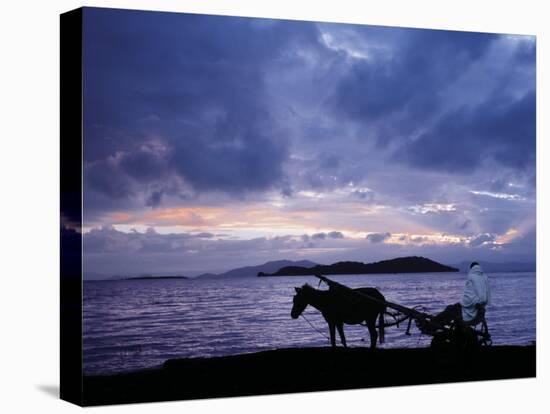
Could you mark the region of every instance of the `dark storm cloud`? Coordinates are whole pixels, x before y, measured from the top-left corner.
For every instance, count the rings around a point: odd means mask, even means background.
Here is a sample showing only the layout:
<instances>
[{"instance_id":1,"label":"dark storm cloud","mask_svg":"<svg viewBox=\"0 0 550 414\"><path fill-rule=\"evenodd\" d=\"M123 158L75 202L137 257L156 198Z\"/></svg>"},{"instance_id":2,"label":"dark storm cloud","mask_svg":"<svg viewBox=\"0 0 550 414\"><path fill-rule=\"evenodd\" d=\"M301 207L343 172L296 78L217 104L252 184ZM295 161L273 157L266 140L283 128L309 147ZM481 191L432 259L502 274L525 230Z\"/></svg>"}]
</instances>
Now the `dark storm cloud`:
<instances>
[{"instance_id":1,"label":"dark storm cloud","mask_svg":"<svg viewBox=\"0 0 550 414\"><path fill-rule=\"evenodd\" d=\"M211 270L248 264L251 256L268 260L303 254L317 261L324 258L364 260L365 253L380 259L397 255L440 252L458 262L473 249L482 257L530 257L534 251L534 237L527 237L535 222L535 39L528 37L456 32L130 11L86 9L84 19L84 221L86 229L87 254L98 268L200 269ZM445 246L434 246L433 234L461 240ZM211 211L212 219L184 210L197 207ZM133 226L140 229L153 225L159 232L136 233L127 230ZM351 235L365 229L375 232L356 240ZM289 236L272 237L289 223ZM346 229L346 238L340 231L320 232L324 229ZM267 224L259 228L266 207ZM163 234L167 231L188 231L180 234ZM405 243L392 243L394 237Z\"/></svg>"},{"instance_id":2,"label":"dark storm cloud","mask_svg":"<svg viewBox=\"0 0 550 414\"><path fill-rule=\"evenodd\" d=\"M168 176L178 176L195 191L223 191L233 193L267 189L280 184L283 178L282 164L288 156L287 139L271 118L264 82L266 70L295 64L297 47L302 44L316 44L318 35L315 24L270 21L210 16L89 9L85 11L84 53L85 137L86 183L94 190L109 197L122 198L145 192L146 205L154 206L162 201L163 190L150 191L143 184L163 181ZM162 155L143 148L151 145L161 147Z\"/></svg>"},{"instance_id":3,"label":"dark storm cloud","mask_svg":"<svg viewBox=\"0 0 550 414\"><path fill-rule=\"evenodd\" d=\"M335 111L363 126L363 136L375 138L380 148L395 142L395 156L390 159L395 163L405 163L417 168L437 170L461 174L467 173L491 159L507 167L522 169L534 165L535 137L534 43L525 40L507 43L504 36L490 34L442 31L394 29L395 34L388 52L380 53L376 51L367 59L357 59L339 83L332 99ZM375 28L357 29L367 40ZM488 63L502 58L502 65L497 67ZM483 79L491 77L490 81L483 85Z\"/></svg>"},{"instance_id":4,"label":"dark storm cloud","mask_svg":"<svg viewBox=\"0 0 550 414\"><path fill-rule=\"evenodd\" d=\"M131 274L147 272L157 273L196 270L200 272L219 270L230 270L237 263L233 261L228 262L228 258L238 261L239 265L250 265L250 252L254 250L256 258L263 257L267 261L271 254L304 248L300 237L289 235L270 238L262 237L241 240L218 238L208 233L179 233L161 234L150 228L143 232L134 231L122 232L109 225L84 233L83 240L85 267L87 274L97 273L108 275L119 273Z\"/></svg>"},{"instance_id":5,"label":"dark storm cloud","mask_svg":"<svg viewBox=\"0 0 550 414\"><path fill-rule=\"evenodd\" d=\"M536 47L534 42L524 42L519 44L515 52L515 58L518 63L528 67L534 67L536 60Z\"/></svg>"},{"instance_id":6,"label":"dark storm cloud","mask_svg":"<svg viewBox=\"0 0 550 414\"><path fill-rule=\"evenodd\" d=\"M326 155L326 154L322 156L320 163L320 167L323 169L334 169L339 167L340 165L340 161L337 156L336 156L332 154Z\"/></svg>"},{"instance_id":7,"label":"dark storm cloud","mask_svg":"<svg viewBox=\"0 0 550 414\"><path fill-rule=\"evenodd\" d=\"M504 247L505 252L528 255L531 259L531 261L536 261L536 228L532 228L532 229L522 236L513 240L506 245Z\"/></svg>"},{"instance_id":8,"label":"dark storm cloud","mask_svg":"<svg viewBox=\"0 0 550 414\"><path fill-rule=\"evenodd\" d=\"M366 238L369 242L374 243L380 243L386 240L391 237L391 233L385 232L387 233L371 233L366 236Z\"/></svg>"},{"instance_id":9,"label":"dark storm cloud","mask_svg":"<svg viewBox=\"0 0 550 414\"><path fill-rule=\"evenodd\" d=\"M485 243L492 242L496 239L495 235L486 233L487 234L481 234L474 238L474 239L470 240L469 245L472 247L476 247L484 244Z\"/></svg>"},{"instance_id":10,"label":"dark storm cloud","mask_svg":"<svg viewBox=\"0 0 550 414\"><path fill-rule=\"evenodd\" d=\"M312 236L306 235L302 235L301 237L304 242L306 242L310 240L310 239L315 240L335 239L342 239L344 238L344 234L342 232L338 231L331 231L327 233L323 232L316 233L311 235Z\"/></svg>"},{"instance_id":11,"label":"dark storm cloud","mask_svg":"<svg viewBox=\"0 0 550 414\"><path fill-rule=\"evenodd\" d=\"M385 118L397 112L408 112L407 123L419 124L432 112L436 110L440 100L439 91L458 77L473 62L481 57L495 37L491 35L475 33L427 30L374 28L358 28L358 32L368 39L374 31L392 31L397 34L397 40L392 46L393 50L389 56L375 54L373 59L357 60L352 66L348 74L341 81L334 97L335 106L345 115L359 120L363 122L374 121L382 117Z\"/></svg>"},{"instance_id":12,"label":"dark storm cloud","mask_svg":"<svg viewBox=\"0 0 550 414\"><path fill-rule=\"evenodd\" d=\"M440 169L455 173L469 173L489 157L503 165L518 169L534 166L535 154L535 94L532 90L518 100L508 98L500 94L490 97L482 104L473 108L462 107L447 114L438 121L435 126L402 149L400 156L419 168Z\"/></svg>"},{"instance_id":13,"label":"dark storm cloud","mask_svg":"<svg viewBox=\"0 0 550 414\"><path fill-rule=\"evenodd\" d=\"M398 142L392 162L465 174L490 156L504 165L520 168L532 162L534 151L534 93L528 87L520 100L502 84L494 88L502 94L480 95L481 103L471 106L457 105L462 91L443 92L483 62L503 37L489 34L349 25L337 25L211 16L87 9L84 42L85 133L86 183L91 188L90 205L99 206L104 198L131 199L127 205L158 206L170 195L185 199L197 192L220 191L235 195L273 189L290 198L300 186L321 190L366 177L364 163L344 162L362 151L346 137L344 119L357 123L360 138L373 137L383 146L392 141ZM302 167L290 178L285 168L291 146L311 140L319 150L317 166L309 168ZM534 69L534 45L528 42L518 42L510 61L493 76L511 84L506 68ZM347 33L349 46L366 49L367 58L351 58L344 51L346 44L339 44L338 32ZM307 119L292 109L295 105L306 111L313 101L323 109L318 117ZM284 102L289 119L274 119L273 104ZM374 171L386 155L380 153L369 163ZM357 196L372 199L372 193L361 192ZM295 128L293 136L284 128L291 125ZM332 33L333 41L322 40Z\"/></svg>"},{"instance_id":14,"label":"dark storm cloud","mask_svg":"<svg viewBox=\"0 0 550 414\"><path fill-rule=\"evenodd\" d=\"M412 238L411 236L409 240L414 243L423 243L428 241L428 238L424 236L413 236Z\"/></svg>"},{"instance_id":15,"label":"dark storm cloud","mask_svg":"<svg viewBox=\"0 0 550 414\"><path fill-rule=\"evenodd\" d=\"M356 190L352 191L351 195L361 200L363 200L367 202L372 202L374 199L375 195L373 191L371 190L366 190L362 189L360 190Z\"/></svg>"},{"instance_id":16,"label":"dark storm cloud","mask_svg":"<svg viewBox=\"0 0 550 414\"><path fill-rule=\"evenodd\" d=\"M140 182L147 182L154 180L163 175L166 171L166 158L154 151L154 149L141 148L123 155L120 160L118 167L126 174Z\"/></svg>"},{"instance_id":17,"label":"dark storm cloud","mask_svg":"<svg viewBox=\"0 0 550 414\"><path fill-rule=\"evenodd\" d=\"M90 189L98 189L105 195L113 199L126 198L132 194L133 194L133 182L125 174L121 174L116 161L108 158L107 160L94 163L85 167L86 175L86 183Z\"/></svg>"},{"instance_id":18,"label":"dark storm cloud","mask_svg":"<svg viewBox=\"0 0 550 414\"><path fill-rule=\"evenodd\" d=\"M311 236L312 239L315 240L322 240L326 239L326 233L322 232L320 233L316 233Z\"/></svg>"},{"instance_id":19,"label":"dark storm cloud","mask_svg":"<svg viewBox=\"0 0 550 414\"><path fill-rule=\"evenodd\" d=\"M146 205L152 207L157 207L161 204L162 196L163 195L162 191L153 191L146 201Z\"/></svg>"},{"instance_id":20,"label":"dark storm cloud","mask_svg":"<svg viewBox=\"0 0 550 414\"><path fill-rule=\"evenodd\" d=\"M201 239L210 239L213 235L206 233L197 233L159 234L152 227L143 232L131 231L127 233L119 231L109 226L105 226L99 229L94 229L84 235L84 251L88 254L99 254L146 253L182 253L189 249L195 249L201 246Z\"/></svg>"},{"instance_id":21,"label":"dark storm cloud","mask_svg":"<svg viewBox=\"0 0 550 414\"><path fill-rule=\"evenodd\" d=\"M497 244L492 234L480 234L467 242L451 245L435 245L429 242L428 238L419 236L410 237L411 242L403 245L381 242L388 237L388 233L371 234L371 241L347 239L330 240L327 238L322 242L328 249L315 250L321 246L306 242L299 236L287 235L270 238L262 237L241 240L218 238L212 234L196 233L181 233L161 234L152 229L142 232L133 231L125 232L119 231L112 227L106 226L84 234L83 241L86 278L95 273L107 276L119 273L128 274L176 272L186 274L190 271L195 274L213 271L226 271L236 267L250 265L250 252L255 251L256 264L277 258L303 259L304 255L319 263L328 263L344 260L375 261L399 256L416 255L427 256L436 260L448 263L455 263L473 255L480 260L513 261L534 261L535 237L534 230L522 237L505 244ZM399 241L407 241L407 236L399 236Z\"/></svg>"},{"instance_id":22,"label":"dark storm cloud","mask_svg":"<svg viewBox=\"0 0 550 414\"><path fill-rule=\"evenodd\" d=\"M195 233L195 237L202 238L210 239L216 236L212 233L204 232L196 234Z\"/></svg>"},{"instance_id":23,"label":"dark storm cloud","mask_svg":"<svg viewBox=\"0 0 550 414\"><path fill-rule=\"evenodd\" d=\"M470 219L466 219L461 223L457 225L457 228L460 230L464 230L468 229L472 222Z\"/></svg>"},{"instance_id":24,"label":"dark storm cloud","mask_svg":"<svg viewBox=\"0 0 550 414\"><path fill-rule=\"evenodd\" d=\"M273 141L269 135L260 131L248 130L239 138L243 141L237 146L230 145L223 145L211 147L204 145L203 141L191 138L177 143L171 159L176 171L189 182L190 182L195 190L217 190L238 193L249 190L259 190L268 189L271 185L279 182L282 178L282 162L286 159L287 151L284 145Z\"/></svg>"}]
</instances>

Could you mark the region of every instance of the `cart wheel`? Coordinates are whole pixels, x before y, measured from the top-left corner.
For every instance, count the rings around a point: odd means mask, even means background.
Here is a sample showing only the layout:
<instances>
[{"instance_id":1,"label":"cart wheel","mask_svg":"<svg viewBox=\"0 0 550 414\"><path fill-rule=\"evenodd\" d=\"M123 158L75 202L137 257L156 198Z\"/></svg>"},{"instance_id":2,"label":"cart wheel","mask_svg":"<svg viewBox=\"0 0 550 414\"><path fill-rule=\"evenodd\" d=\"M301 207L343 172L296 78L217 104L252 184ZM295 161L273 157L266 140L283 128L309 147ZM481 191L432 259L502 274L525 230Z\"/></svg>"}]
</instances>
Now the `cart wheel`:
<instances>
[{"instance_id":1,"label":"cart wheel","mask_svg":"<svg viewBox=\"0 0 550 414\"><path fill-rule=\"evenodd\" d=\"M465 356L470 356L478 350L481 345L476 332L473 328L469 327L463 331L460 336L460 341L462 350Z\"/></svg>"},{"instance_id":2,"label":"cart wheel","mask_svg":"<svg viewBox=\"0 0 550 414\"><path fill-rule=\"evenodd\" d=\"M451 337L448 333L436 333L431 342L430 348L431 348L433 357L435 362L438 366L447 367L458 363L459 357L459 351L456 343L455 338Z\"/></svg>"}]
</instances>

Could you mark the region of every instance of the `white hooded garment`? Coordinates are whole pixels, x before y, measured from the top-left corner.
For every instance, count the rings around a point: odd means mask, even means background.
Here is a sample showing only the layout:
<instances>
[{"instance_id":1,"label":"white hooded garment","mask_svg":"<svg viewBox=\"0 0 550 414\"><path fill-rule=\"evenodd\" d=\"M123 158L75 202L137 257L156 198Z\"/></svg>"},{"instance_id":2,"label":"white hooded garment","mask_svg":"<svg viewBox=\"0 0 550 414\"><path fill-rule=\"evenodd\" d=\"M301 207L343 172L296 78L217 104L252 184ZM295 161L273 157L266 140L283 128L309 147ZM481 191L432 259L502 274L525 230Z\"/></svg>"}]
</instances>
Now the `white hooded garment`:
<instances>
[{"instance_id":1,"label":"white hooded garment","mask_svg":"<svg viewBox=\"0 0 550 414\"><path fill-rule=\"evenodd\" d=\"M474 265L469 271L464 291L463 298L461 302L462 308L462 316L464 321L469 321L475 318L477 311L476 304L487 305L490 303L490 288L488 278L483 272L482 268L478 265Z\"/></svg>"}]
</instances>

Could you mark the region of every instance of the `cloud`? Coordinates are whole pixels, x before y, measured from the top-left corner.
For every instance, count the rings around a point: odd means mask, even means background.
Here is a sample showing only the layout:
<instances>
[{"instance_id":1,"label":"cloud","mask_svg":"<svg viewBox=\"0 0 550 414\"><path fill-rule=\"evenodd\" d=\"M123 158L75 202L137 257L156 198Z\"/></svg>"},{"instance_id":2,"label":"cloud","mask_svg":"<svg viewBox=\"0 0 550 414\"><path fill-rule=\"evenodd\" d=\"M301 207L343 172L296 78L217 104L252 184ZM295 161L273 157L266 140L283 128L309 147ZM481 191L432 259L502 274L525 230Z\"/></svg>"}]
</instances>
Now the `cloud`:
<instances>
[{"instance_id":1,"label":"cloud","mask_svg":"<svg viewBox=\"0 0 550 414\"><path fill-rule=\"evenodd\" d=\"M460 239L449 235L394 235L401 243L383 242L393 237L390 233L372 233L366 238L326 238L321 241L290 234L272 237L262 237L238 238L206 232L160 233L151 228L144 231L121 231L109 225L83 233L83 238L85 273L90 274L96 273L108 276L115 274L139 274L144 272L156 274L176 273L190 275L208 272L226 271L238 267L274 260L286 259L297 260L308 259L318 263L331 263L343 260L351 260L367 262L402 256L421 255L450 264L461 262L471 256L474 248L477 260L516 261L534 261L535 231L529 231L525 233L509 232L512 238L507 240L494 234L480 234L471 238Z\"/></svg>"},{"instance_id":2,"label":"cloud","mask_svg":"<svg viewBox=\"0 0 550 414\"><path fill-rule=\"evenodd\" d=\"M351 194L351 195L367 202L371 202L374 201L374 193L372 190L364 189L357 189L359 190L354 190Z\"/></svg>"},{"instance_id":3,"label":"cloud","mask_svg":"<svg viewBox=\"0 0 550 414\"><path fill-rule=\"evenodd\" d=\"M462 222L462 223L457 225L457 228L461 230L465 230L468 229L472 222L470 219L467 219Z\"/></svg>"},{"instance_id":4,"label":"cloud","mask_svg":"<svg viewBox=\"0 0 550 414\"><path fill-rule=\"evenodd\" d=\"M212 233L206 232L200 232L202 233L195 234L194 237L210 239L215 237L216 236Z\"/></svg>"},{"instance_id":5,"label":"cloud","mask_svg":"<svg viewBox=\"0 0 550 414\"><path fill-rule=\"evenodd\" d=\"M496 236L492 234L484 233L486 234L481 234L477 236L469 241L469 245L472 247L477 247L482 245L486 243L492 242L495 240Z\"/></svg>"},{"instance_id":6,"label":"cloud","mask_svg":"<svg viewBox=\"0 0 550 414\"><path fill-rule=\"evenodd\" d=\"M418 214L438 214L452 212L456 211L456 206L453 204L428 203L421 205L415 205L408 208L411 211Z\"/></svg>"},{"instance_id":7,"label":"cloud","mask_svg":"<svg viewBox=\"0 0 550 414\"><path fill-rule=\"evenodd\" d=\"M314 24L273 21L270 25L257 24L258 20L212 16L95 9L87 8L84 13L84 56L85 71L84 88L85 183L94 191L107 198L130 199L129 204L143 203L153 208L161 203L165 194L179 195L190 189L194 192L219 191L238 196L243 193L283 186L283 164L288 157L288 144L282 129L274 120L266 104L268 100L264 77L270 68L298 64L301 59L294 49L301 44L317 45L317 30ZM174 189L165 189L162 184L168 176Z\"/></svg>"},{"instance_id":8,"label":"cloud","mask_svg":"<svg viewBox=\"0 0 550 414\"><path fill-rule=\"evenodd\" d=\"M95 9L86 9L84 16L84 229L97 228L87 236L95 267L120 266L147 267L212 269L246 262L250 255L268 260L303 254L317 261L326 258L363 260L366 253L380 259L395 255L428 253L452 258L469 254L474 246L486 258L499 252L528 257L533 239L514 236L513 242L481 241L487 235L503 235L512 227L525 234L535 217L535 41L533 37L211 16ZM442 247L437 244L453 244L454 254ZM157 234L142 232L148 227L155 227ZM132 226L142 233L128 235ZM200 232L216 236L199 237Z\"/></svg>"},{"instance_id":9,"label":"cloud","mask_svg":"<svg viewBox=\"0 0 550 414\"><path fill-rule=\"evenodd\" d=\"M312 240L324 240L328 238L331 239L343 239L345 235L341 232L337 231L330 231L332 232L324 233L326 232L315 233L310 236L306 235L303 235L302 237L304 241L308 241L311 237Z\"/></svg>"},{"instance_id":10,"label":"cloud","mask_svg":"<svg viewBox=\"0 0 550 414\"><path fill-rule=\"evenodd\" d=\"M534 166L535 134L535 78L534 39L529 37L514 38L498 35L478 33L362 27L356 30L354 41L369 50L367 59L352 59L348 66L339 67L340 77L330 101L340 118L354 122L358 127L363 142L376 141L378 156L384 154L384 149L393 154L392 163L407 163L416 168L466 174L485 164L488 159L513 168L525 169Z\"/></svg>"},{"instance_id":11,"label":"cloud","mask_svg":"<svg viewBox=\"0 0 550 414\"><path fill-rule=\"evenodd\" d=\"M390 238L392 234L385 232L387 233L371 233L367 234L366 238L369 242L374 243L380 243Z\"/></svg>"},{"instance_id":12,"label":"cloud","mask_svg":"<svg viewBox=\"0 0 550 414\"><path fill-rule=\"evenodd\" d=\"M212 146L202 140L191 137L183 137L176 145L171 161L176 171L198 191L224 191L235 195L247 191L268 189L273 185L278 183L283 179L282 164L287 156L287 150L274 138L259 129L253 130L247 127L248 131L243 131L240 137L242 141L236 146L232 143L225 145Z\"/></svg>"},{"instance_id":13,"label":"cloud","mask_svg":"<svg viewBox=\"0 0 550 414\"><path fill-rule=\"evenodd\" d=\"M145 232L133 231L124 232L110 226L89 230L83 237L85 269L86 274L98 273L107 275L149 272L160 274L170 272L199 273L213 271L229 270L235 267L249 265L252 256L257 260L273 260L273 254L280 259L301 257L294 252L316 246L304 246L300 236L286 235L270 237L256 237L244 239L217 236L208 232L190 233L159 233L150 227Z\"/></svg>"},{"instance_id":14,"label":"cloud","mask_svg":"<svg viewBox=\"0 0 550 414\"><path fill-rule=\"evenodd\" d=\"M419 168L444 170L454 173L466 173L482 165L483 161L490 158L506 166L522 169L533 168L535 156L535 93L532 89L518 99L498 94L488 97L485 102L475 107L461 107L453 110L441 117L433 127L405 146L397 154L397 159L402 159Z\"/></svg>"},{"instance_id":15,"label":"cloud","mask_svg":"<svg viewBox=\"0 0 550 414\"><path fill-rule=\"evenodd\" d=\"M409 238L410 241L414 243L423 243L429 241L429 238L428 238L424 236L413 236Z\"/></svg>"},{"instance_id":16,"label":"cloud","mask_svg":"<svg viewBox=\"0 0 550 414\"><path fill-rule=\"evenodd\" d=\"M399 114L404 114L408 127L419 124L427 118L429 113L436 111L440 100L439 90L455 80L474 62L482 57L495 37L487 34L428 30L388 29L365 27L357 30L367 39L376 31L380 35L386 34L394 40L380 52L376 52L368 59L354 61L349 71L339 84L333 99L334 105L345 115L361 122L373 122Z\"/></svg>"},{"instance_id":17,"label":"cloud","mask_svg":"<svg viewBox=\"0 0 550 414\"><path fill-rule=\"evenodd\" d=\"M342 232L336 231L332 231L327 234L327 235L329 238L336 239L340 239L344 238L344 236Z\"/></svg>"},{"instance_id":18,"label":"cloud","mask_svg":"<svg viewBox=\"0 0 550 414\"><path fill-rule=\"evenodd\" d=\"M525 201L525 198L517 194L513 194L501 193L485 191L479 191L471 190L470 193L477 195L486 196L495 198L499 199L517 201Z\"/></svg>"}]
</instances>

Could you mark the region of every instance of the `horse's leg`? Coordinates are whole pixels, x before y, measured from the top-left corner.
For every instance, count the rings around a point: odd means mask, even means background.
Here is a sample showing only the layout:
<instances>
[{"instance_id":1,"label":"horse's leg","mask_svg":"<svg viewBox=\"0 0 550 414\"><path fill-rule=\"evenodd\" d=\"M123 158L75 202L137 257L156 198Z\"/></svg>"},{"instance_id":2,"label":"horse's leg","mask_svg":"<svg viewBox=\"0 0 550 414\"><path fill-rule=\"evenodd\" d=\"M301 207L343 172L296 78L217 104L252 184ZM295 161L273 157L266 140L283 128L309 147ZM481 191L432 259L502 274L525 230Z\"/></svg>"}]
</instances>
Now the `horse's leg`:
<instances>
[{"instance_id":1,"label":"horse's leg","mask_svg":"<svg viewBox=\"0 0 550 414\"><path fill-rule=\"evenodd\" d=\"M330 322L329 321L329 326L330 338L332 347L336 347L335 328L336 327L334 323Z\"/></svg>"},{"instance_id":2,"label":"horse's leg","mask_svg":"<svg viewBox=\"0 0 550 414\"><path fill-rule=\"evenodd\" d=\"M376 343L378 338L378 334L376 328L376 318L365 321L370 335L370 346L371 350L376 348Z\"/></svg>"},{"instance_id":3,"label":"horse's leg","mask_svg":"<svg viewBox=\"0 0 550 414\"><path fill-rule=\"evenodd\" d=\"M342 343L344 347L347 347L346 339L344 334L343 323L338 323L336 326L337 329Z\"/></svg>"}]
</instances>

